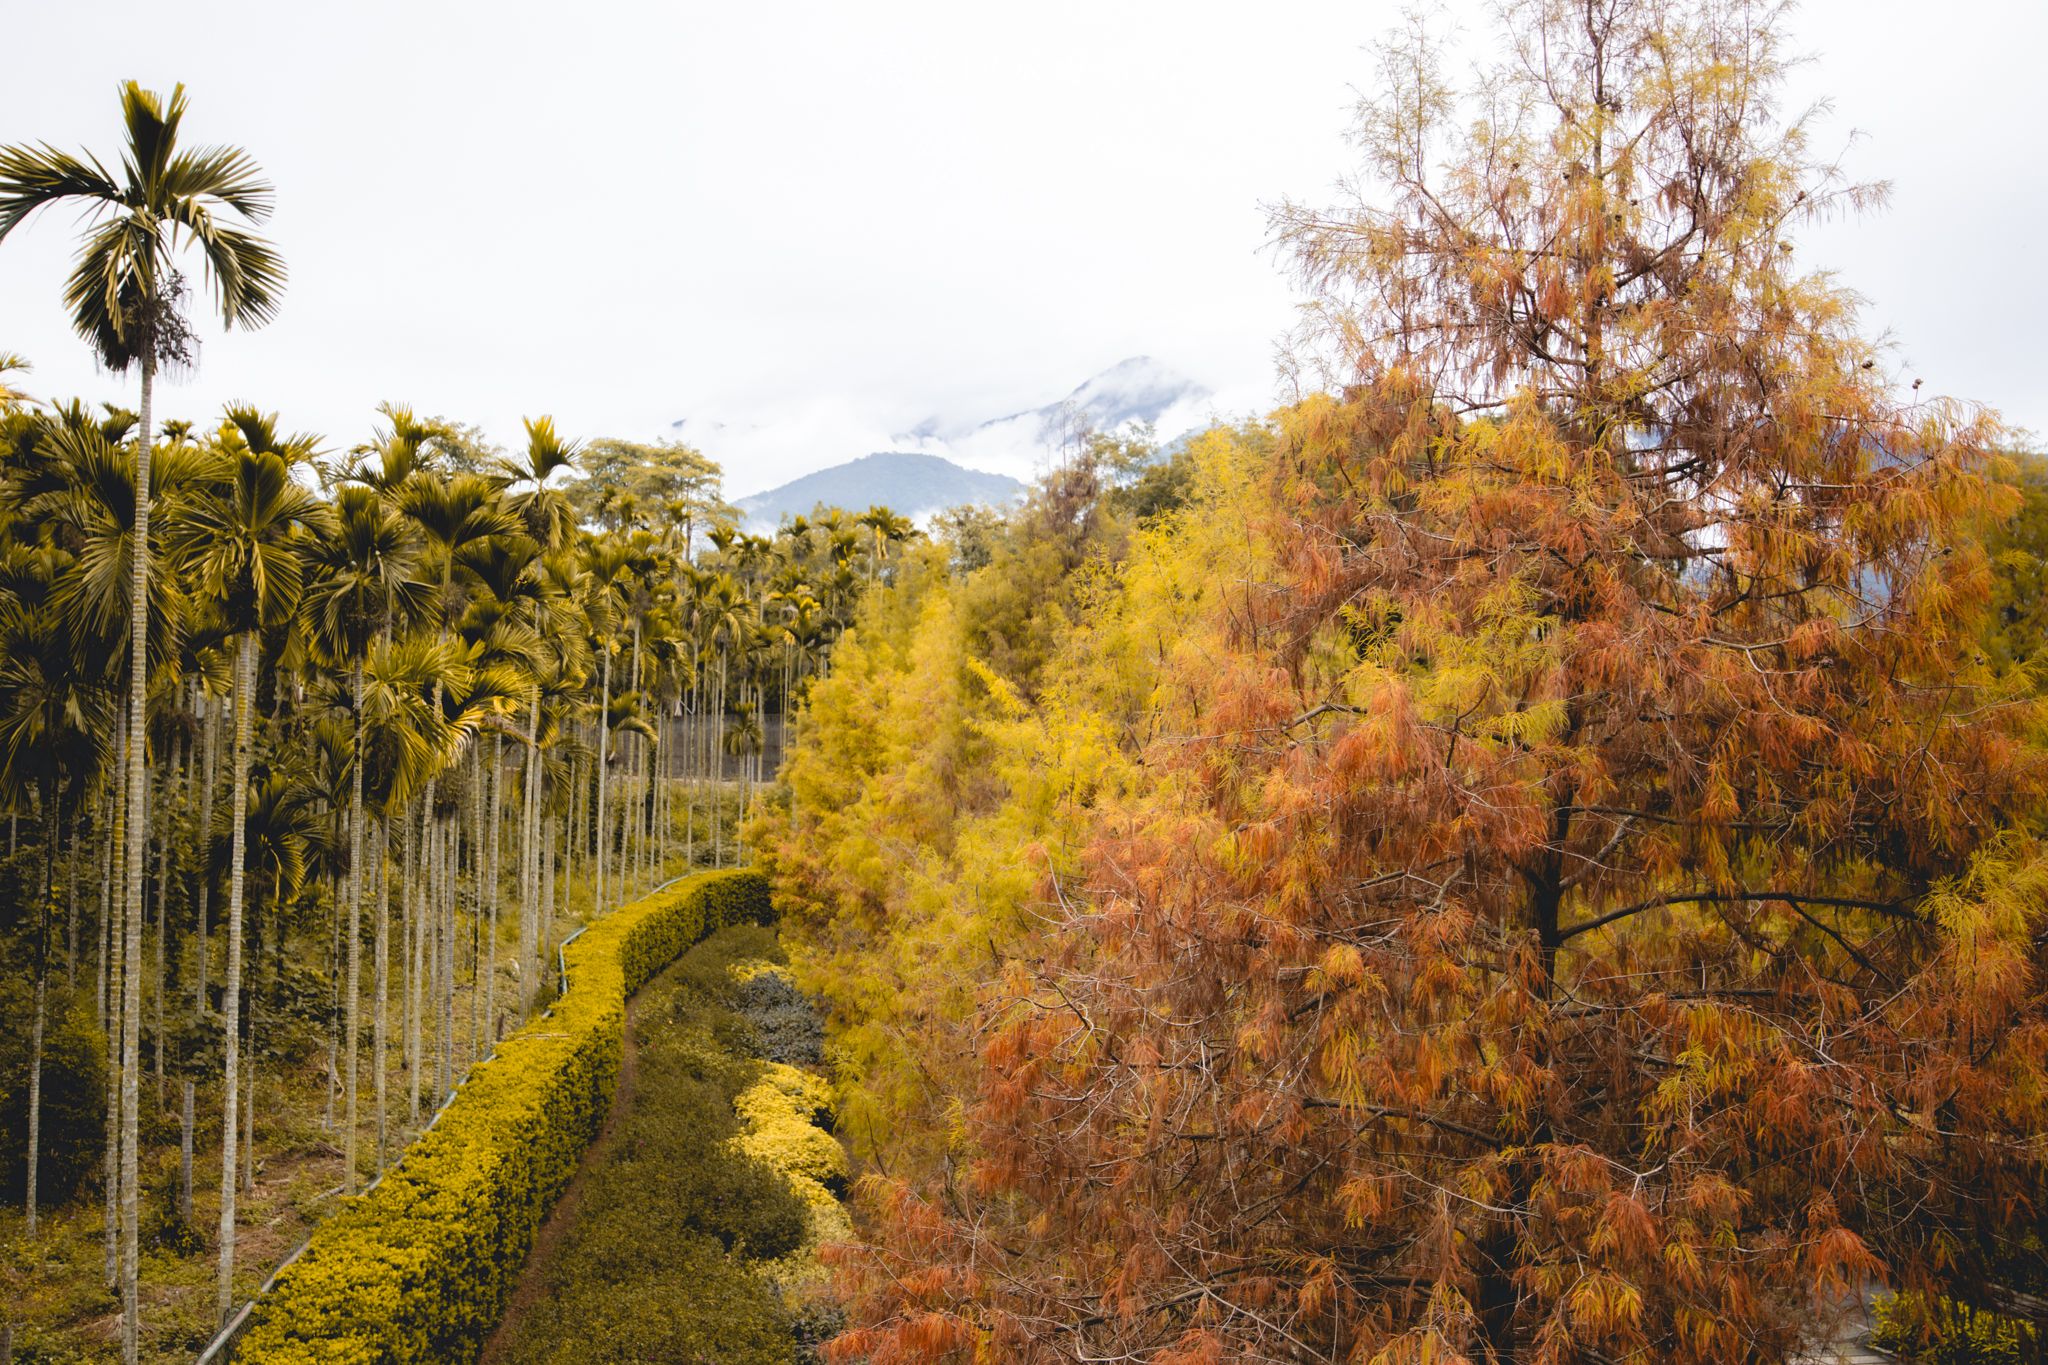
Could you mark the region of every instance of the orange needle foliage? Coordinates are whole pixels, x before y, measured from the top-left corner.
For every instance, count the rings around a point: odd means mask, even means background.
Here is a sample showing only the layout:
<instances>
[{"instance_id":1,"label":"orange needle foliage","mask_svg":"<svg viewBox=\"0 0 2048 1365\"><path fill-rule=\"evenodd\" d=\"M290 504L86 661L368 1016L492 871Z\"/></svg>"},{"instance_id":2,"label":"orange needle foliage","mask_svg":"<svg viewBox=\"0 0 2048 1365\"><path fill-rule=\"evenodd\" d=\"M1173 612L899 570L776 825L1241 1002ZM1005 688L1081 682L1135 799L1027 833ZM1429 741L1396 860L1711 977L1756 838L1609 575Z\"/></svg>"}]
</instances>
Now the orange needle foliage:
<instances>
[{"instance_id":1,"label":"orange needle foliage","mask_svg":"<svg viewBox=\"0 0 2048 1365\"><path fill-rule=\"evenodd\" d=\"M855 1316L836 1361L958 1361L1756 1362L1785 1360L1835 1302L1869 1279L1980 1296L2037 1222L2047 1081L2039 938L2048 865L2027 831L2044 786L2026 709L1978 656L1990 573L1975 535L2012 497L1988 470L1996 426L1957 407L1896 405L1855 333L1850 299L1795 268L1785 235L1799 219L1854 197L1771 114L1779 69L1769 8L1708 0L1544 0L1511 10L1512 48L1470 127L1425 44L1402 48L1361 135L1378 208L1277 214L1320 300L1320 336L1345 388L1282 413L1267 493L1271 580L1224 589L1210 671L1177 679L1171 725L1143 754L1158 787L1101 808L1081 888L1062 884L1043 954L986 1005L980 1089L965 1117L972 1169L879 1187L877 1245L845 1257Z\"/></svg>"}]
</instances>

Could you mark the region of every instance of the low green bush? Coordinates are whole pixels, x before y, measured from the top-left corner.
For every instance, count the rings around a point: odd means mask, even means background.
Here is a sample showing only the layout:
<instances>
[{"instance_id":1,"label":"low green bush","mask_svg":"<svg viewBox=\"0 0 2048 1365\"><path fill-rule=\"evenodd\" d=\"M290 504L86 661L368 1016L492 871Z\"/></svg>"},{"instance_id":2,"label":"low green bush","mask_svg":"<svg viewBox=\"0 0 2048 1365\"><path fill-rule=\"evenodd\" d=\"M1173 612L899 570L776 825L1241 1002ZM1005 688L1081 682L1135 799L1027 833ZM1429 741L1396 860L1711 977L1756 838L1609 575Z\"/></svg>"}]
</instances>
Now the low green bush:
<instances>
[{"instance_id":1,"label":"low green bush","mask_svg":"<svg viewBox=\"0 0 2048 1365\"><path fill-rule=\"evenodd\" d=\"M620 1064L624 1000L703 935L730 923L765 922L771 915L767 882L756 872L701 873L600 919L565 949L569 987L550 1012L501 1043L496 1058L478 1067L432 1129L416 1140L378 1186L330 1219L258 1304L233 1357L247 1365L388 1365L472 1360L499 1316L546 1212L568 1180L608 1110Z\"/></svg>"},{"instance_id":2,"label":"low green bush","mask_svg":"<svg viewBox=\"0 0 2048 1365\"><path fill-rule=\"evenodd\" d=\"M756 1033L758 1053L770 1061L815 1068L824 1064L824 1041L822 1020L813 1005L797 988L784 968L770 968L742 974L735 1009L748 1021Z\"/></svg>"}]
</instances>

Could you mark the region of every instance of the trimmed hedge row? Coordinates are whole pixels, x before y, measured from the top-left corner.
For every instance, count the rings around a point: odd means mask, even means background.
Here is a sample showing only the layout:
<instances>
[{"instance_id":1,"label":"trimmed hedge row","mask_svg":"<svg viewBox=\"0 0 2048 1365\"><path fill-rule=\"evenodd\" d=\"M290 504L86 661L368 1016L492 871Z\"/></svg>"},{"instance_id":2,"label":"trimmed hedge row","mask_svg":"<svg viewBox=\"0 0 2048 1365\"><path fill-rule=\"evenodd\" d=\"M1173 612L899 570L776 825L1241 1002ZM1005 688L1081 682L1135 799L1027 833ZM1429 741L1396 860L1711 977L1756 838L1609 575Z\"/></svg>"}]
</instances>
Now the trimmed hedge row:
<instances>
[{"instance_id":1,"label":"trimmed hedge row","mask_svg":"<svg viewBox=\"0 0 2048 1365\"><path fill-rule=\"evenodd\" d=\"M476 1068L433 1129L416 1140L378 1186L326 1222L258 1304L232 1358L248 1365L395 1365L472 1360L498 1320L542 1221L607 1114L620 1063L625 999L704 935L729 924L770 920L769 885L758 872L734 871L699 874L620 909L593 924L565 949L569 989L551 1011L499 1045L496 1058Z\"/></svg>"}]
</instances>

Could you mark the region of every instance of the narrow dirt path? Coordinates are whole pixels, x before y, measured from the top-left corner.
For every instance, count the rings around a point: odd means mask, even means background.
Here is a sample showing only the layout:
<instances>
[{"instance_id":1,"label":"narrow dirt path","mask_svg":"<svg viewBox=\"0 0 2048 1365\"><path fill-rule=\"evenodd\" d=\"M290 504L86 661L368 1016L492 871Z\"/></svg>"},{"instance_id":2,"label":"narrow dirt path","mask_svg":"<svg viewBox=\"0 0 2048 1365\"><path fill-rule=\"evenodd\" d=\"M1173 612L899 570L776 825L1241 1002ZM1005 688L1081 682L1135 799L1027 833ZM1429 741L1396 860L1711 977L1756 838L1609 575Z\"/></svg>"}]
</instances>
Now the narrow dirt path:
<instances>
[{"instance_id":1,"label":"narrow dirt path","mask_svg":"<svg viewBox=\"0 0 2048 1365\"><path fill-rule=\"evenodd\" d=\"M515 1341L523 1320L543 1295L547 1270L551 1268L561 1241L577 1218L588 1176L607 1160L622 1116L630 1112L634 1097L637 1068L637 997L627 1001L623 1030L621 1067L612 1103L600 1133L587 1149L577 1169L539 1231L498 1326L485 1343L477 1365L501 1365L510 1342Z\"/></svg>"}]
</instances>

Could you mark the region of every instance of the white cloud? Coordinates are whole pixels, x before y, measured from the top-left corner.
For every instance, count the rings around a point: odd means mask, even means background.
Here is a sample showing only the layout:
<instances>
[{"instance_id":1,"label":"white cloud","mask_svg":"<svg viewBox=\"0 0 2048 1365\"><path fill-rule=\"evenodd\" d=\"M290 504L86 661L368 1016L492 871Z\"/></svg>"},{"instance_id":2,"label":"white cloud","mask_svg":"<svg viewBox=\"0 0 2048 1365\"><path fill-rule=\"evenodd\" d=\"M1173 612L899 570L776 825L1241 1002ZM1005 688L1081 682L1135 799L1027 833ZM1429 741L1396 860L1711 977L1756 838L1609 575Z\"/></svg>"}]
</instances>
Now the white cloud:
<instances>
[{"instance_id":1,"label":"white cloud","mask_svg":"<svg viewBox=\"0 0 2048 1365\"><path fill-rule=\"evenodd\" d=\"M1254 411L1272 400L1271 342L1291 324L1291 291L1267 252L1261 204L1288 194L1315 200L1345 168L1349 88L1372 74L1362 46L1399 17L1394 0L1121 1L998 7L923 0L551 4L381 0L325 8L240 0L23 5L7 22L13 65L0 90L0 137L112 151L118 79L191 86L190 137L248 145L280 188L274 231L294 273L283 316L256 336L209 336L197 378L163 395L169 413L207 417L228 399L253 399L346 445L362 438L385 398L474 421L509 443L522 415L550 411L571 434L663 435L677 416L728 421L733 488L741 492L878 445L935 412L991 415L1035 407L1128 355L1157 354ZM1812 0L1793 17L1799 44L1823 53L1799 88L1838 96L1821 145L1853 124L1872 129L1851 166L1898 182L1891 213L1815 237L1809 257L1843 265L1915 374L2048 431L2048 372L2036 319L2048 310L2048 273L2027 268L2048 203L2048 161L2026 150L2048 7L2012 0L1954 5L1937 23L1901 0ZM94 374L58 303L74 225L48 216L0 245L0 346L32 357L36 392L128 399L132 385Z\"/></svg>"}]
</instances>

